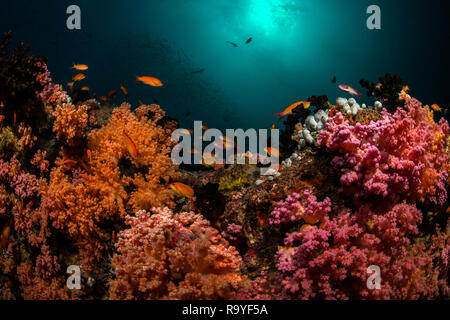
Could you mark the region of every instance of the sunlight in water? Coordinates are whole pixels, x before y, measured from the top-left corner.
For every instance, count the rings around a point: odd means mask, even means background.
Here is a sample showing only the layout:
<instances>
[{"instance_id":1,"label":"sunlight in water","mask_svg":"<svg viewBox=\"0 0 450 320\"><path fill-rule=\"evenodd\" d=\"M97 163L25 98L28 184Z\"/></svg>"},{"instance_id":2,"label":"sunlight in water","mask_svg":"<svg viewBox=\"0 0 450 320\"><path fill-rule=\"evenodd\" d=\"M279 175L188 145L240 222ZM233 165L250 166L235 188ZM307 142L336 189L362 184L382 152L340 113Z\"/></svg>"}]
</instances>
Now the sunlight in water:
<instances>
[{"instance_id":1,"label":"sunlight in water","mask_svg":"<svg viewBox=\"0 0 450 320\"><path fill-rule=\"evenodd\" d=\"M249 22L254 25L266 36L272 36L277 33L282 32L284 33L291 32L297 24L297 19L300 12L308 10L299 1L287 0L250 0L249 15Z\"/></svg>"}]
</instances>

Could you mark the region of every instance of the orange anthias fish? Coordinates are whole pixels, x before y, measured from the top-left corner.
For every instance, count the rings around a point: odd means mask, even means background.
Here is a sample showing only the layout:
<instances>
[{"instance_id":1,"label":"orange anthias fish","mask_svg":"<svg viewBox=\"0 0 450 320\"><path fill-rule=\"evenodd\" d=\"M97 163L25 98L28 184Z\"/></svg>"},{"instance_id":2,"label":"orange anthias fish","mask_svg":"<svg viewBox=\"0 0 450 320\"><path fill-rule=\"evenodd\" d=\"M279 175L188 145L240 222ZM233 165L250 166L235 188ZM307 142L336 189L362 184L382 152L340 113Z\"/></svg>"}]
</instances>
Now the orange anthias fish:
<instances>
[{"instance_id":1,"label":"orange anthias fish","mask_svg":"<svg viewBox=\"0 0 450 320\"><path fill-rule=\"evenodd\" d=\"M105 102L109 100L109 98L105 96L100 96L99 99Z\"/></svg>"},{"instance_id":2,"label":"orange anthias fish","mask_svg":"<svg viewBox=\"0 0 450 320\"><path fill-rule=\"evenodd\" d=\"M86 76L84 74L80 73L76 75L71 79L76 82L79 81L80 81L86 78Z\"/></svg>"},{"instance_id":3,"label":"orange anthias fish","mask_svg":"<svg viewBox=\"0 0 450 320\"><path fill-rule=\"evenodd\" d=\"M73 160L66 160L62 162L64 163L62 164L64 164L68 165L73 166L77 164L77 161Z\"/></svg>"},{"instance_id":4,"label":"orange anthias fish","mask_svg":"<svg viewBox=\"0 0 450 320\"><path fill-rule=\"evenodd\" d=\"M76 64L78 65L73 64L75 65L71 68L81 71L85 71L88 70L88 66L83 64Z\"/></svg>"},{"instance_id":5,"label":"orange anthias fish","mask_svg":"<svg viewBox=\"0 0 450 320\"><path fill-rule=\"evenodd\" d=\"M281 118L287 115L292 114L294 109L298 107L299 105L303 104L304 108L307 109L310 107L311 103L308 101L298 101L300 102L296 102L291 105L282 112L278 113L271 113L280 115L279 118Z\"/></svg>"},{"instance_id":6,"label":"orange anthias fish","mask_svg":"<svg viewBox=\"0 0 450 320\"><path fill-rule=\"evenodd\" d=\"M123 131L124 138L126 145L128 151L132 157L137 158L139 155L139 153L135 144L131 138L126 134L125 129Z\"/></svg>"},{"instance_id":7,"label":"orange anthias fish","mask_svg":"<svg viewBox=\"0 0 450 320\"><path fill-rule=\"evenodd\" d=\"M440 112L443 110L436 104L432 104L431 107L432 109L438 112Z\"/></svg>"},{"instance_id":8,"label":"orange anthias fish","mask_svg":"<svg viewBox=\"0 0 450 320\"><path fill-rule=\"evenodd\" d=\"M192 198L194 195L194 190L190 187L182 183L177 182L175 183L170 184L170 187L177 195L182 196L189 198Z\"/></svg>"},{"instance_id":9,"label":"orange anthias fish","mask_svg":"<svg viewBox=\"0 0 450 320\"><path fill-rule=\"evenodd\" d=\"M112 90L108 93L107 97L110 99L114 98L117 94L117 91L116 90Z\"/></svg>"},{"instance_id":10,"label":"orange anthias fish","mask_svg":"<svg viewBox=\"0 0 450 320\"><path fill-rule=\"evenodd\" d=\"M265 150L264 151L270 156L279 157L280 155L280 154L279 150L275 149L276 148L267 147L263 149Z\"/></svg>"},{"instance_id":11,"label":"orange anthias fish","mask_svg":"<svg viewBox=\"0 0 450 320\"><path fill-rule=\"evenodd\" d=\"M80 248L80 247L84 247L89 244L87 243L89 242L83 241L79 242L78 242L74 244L74 246Z\"/></svg>"},{"instance_id":12,"label":"orange anthias fish","mask_svg":"<svg viewBox=\"0 0 450 320\"><path fill-rule=\"evenodd\" d=\"M339 85L338 87L342 90L350 94L359 97L357 98L361 98L362 94L357 91L353 88L347 85Z\"/></svg>"},{"instance_id":13,"label":"orange anthias fish","mask_svg":"<svg viewBox=\"0 0 450 320\"><path fill-rule=\"evenodd\" d=\"M84 86L80 89L83 91L90 91L90 88L86 86Z\"/></svg>"},{"instance_id":14,"label":"orange anthias fish","mask_svg":"<svg viewBox=\"0 0 450 320\"><path fill-rule=\"evenodd\" d=\"M163 85L163 83L158 79L153 77L145 76L140 76L142 77L137 77L137 80L135 81L139 81L150 86L157 87L162 87Z\"/></svg>"},{"instance_id":15,"label":"orange anthias fish","mask_svg":"<svg viewBox=\"0 0 450 320\"><path fill-rule=\"evenodd\" d=\"M125 96L128 97L129 96L129 92L128 92L127 88L123 87L125 86L120 86L120 88Z\"/></svg>"}]
</instances>

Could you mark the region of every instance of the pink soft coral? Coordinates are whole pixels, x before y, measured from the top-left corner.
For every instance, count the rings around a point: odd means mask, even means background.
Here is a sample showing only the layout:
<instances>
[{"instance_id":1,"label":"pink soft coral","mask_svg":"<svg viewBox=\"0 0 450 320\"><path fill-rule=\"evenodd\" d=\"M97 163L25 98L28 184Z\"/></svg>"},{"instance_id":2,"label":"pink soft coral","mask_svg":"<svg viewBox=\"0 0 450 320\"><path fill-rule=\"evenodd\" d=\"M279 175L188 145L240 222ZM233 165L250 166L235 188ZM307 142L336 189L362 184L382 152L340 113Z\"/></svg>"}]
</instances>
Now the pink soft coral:
<instances>
[{"instance_id":1,"label":"pink soft coral","mask_svg":"<svg viewBox=\"0 0 450 320\"><path fill-rule=\"evenodd\" d=\"M116 280L111 281L110 298L115 299L232 299L242 279L239 273L239 267L241 260L235 248L229 245L209 223L200 216L191 212L175 214L168 208L162 209L153 209L153 216L145 211L139 211L135 217L127 217L126 222L131 228L120 233L117 245L118 252L113 259L113 265L116 271Z\"/></svg>"},{"instance_id":2,"label":"pink soft coral","mask_svg":"<svg viewBox=\"0 0 450 320\"><path fill-rule=\"evenodd\" d=\"M411 201L428 201L432 203L442 205L447 200L447 193L445 182L448 176L447 167L449 160L449 155L446 151L446 142L449 136L449 127L446 121L442 119L438 125L433 121L432 112L426 107L422 107L419 101L410 98L405 105L405 110L400 108L393 116L384 109L381 120L365 125L358 123L354 126L349 124L340 113L327 121L327 129L320 132L318 142L319 146L324 146L330 151L336 151L341 153L333 159L333 166L341 171L341 183L343 191L357 199L377 197L396 203L403 199Z\"/></svg>"},{"instance_id":3,"label":"pink soft coral","mask_svg":"<svg viewBox=\"0 0 450 320\"><path fill-rule=\"evenodd\" d=\"M347 210L342 210L331 218L327 215L322 219L320 226L308 226L287 234L284 247L279 248L277 255L277 268L282 278L283 290L277 294L296 299L408 299L433 298L446 294L445 287L448 270L438 270L433 260L441 255L440 251L445 243L446 235L435 236L431 247L426 247L423 241L411 242L410 237L418 234L418 227L422 219L422 213L413 206L403 203L395 206L388 212L377 214L365 207L360 208L354 215ZM367 268L372 265L380 266L382 282L380 290L369 290L366 285L367 277Z\"/></svg>"}]
</instances>

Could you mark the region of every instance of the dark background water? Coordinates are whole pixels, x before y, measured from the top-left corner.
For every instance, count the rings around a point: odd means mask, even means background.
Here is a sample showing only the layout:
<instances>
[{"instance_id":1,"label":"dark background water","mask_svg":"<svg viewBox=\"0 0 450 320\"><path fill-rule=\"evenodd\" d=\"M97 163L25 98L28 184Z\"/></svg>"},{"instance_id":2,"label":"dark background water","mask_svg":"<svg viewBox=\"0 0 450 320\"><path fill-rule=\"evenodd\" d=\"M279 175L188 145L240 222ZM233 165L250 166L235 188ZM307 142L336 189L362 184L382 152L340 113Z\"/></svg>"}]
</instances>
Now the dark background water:
<instances>
[{"instance_id":1,"label":"dark background water","mask_svg":"<svg viewBox=\"0 0 450 320\"><path fill-rule=\"evenodd\" d=\"M125 99L136 107L138 99L150 104L156 99L169 115L180 120L185 127L192 127L192 120L203 120L209 127L226 128L267 128L273 121L272 112L279 112L292 103L316 95L326 94L332 102L339 96L348 97L330 81L334 75L341 82L360 90L359 79L366 78L375 81L387 72L398 73L410 87L412 95L427 104L437 103L444 108L450 104L449 75L449 1L375 0L173 0L87 1L66 0L44 1L15 0L2 3L0 18L0 31L14 30L14 40L29 43L34 53L47 56L49 69L55 82L66 84L75 73L70 68L73 62L87 64L90 68L83 83L98 95L104 95L123 84L130 90L130 97L126 99L120 95L113 101L118 104ZM66 8L72 4L80 5L82 13L82 31L71 31L66 28ZM366 8L372 4L380 5L382 13L382 30L371 31L366 28ZM156 76L166 84L161 88L153 88L134 82L136 75ZM227 41L235 42L240 47L234 48ZM244 44L249 37L253 37L253 43ZM200 69L206 69L203 73L191 73Z\"/></svg>"}]
</instances>

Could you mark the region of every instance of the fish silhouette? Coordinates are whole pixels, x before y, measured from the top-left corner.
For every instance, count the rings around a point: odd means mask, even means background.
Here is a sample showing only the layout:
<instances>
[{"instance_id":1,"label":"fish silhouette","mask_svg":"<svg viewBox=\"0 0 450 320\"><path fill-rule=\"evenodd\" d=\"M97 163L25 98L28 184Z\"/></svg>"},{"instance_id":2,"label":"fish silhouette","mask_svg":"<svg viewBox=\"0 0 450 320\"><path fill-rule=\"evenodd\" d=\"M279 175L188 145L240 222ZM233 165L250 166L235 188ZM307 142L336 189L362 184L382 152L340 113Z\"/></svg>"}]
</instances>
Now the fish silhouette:
<instances>
[{"instance_id":1,"label":"fish silhouette","mask_svg":"<svg viewBox=\"0 0 450 320\"><path fill-rule=\"evenodd\" d=\"M192 74L197 74L202 73L206 70L204 69L198 69L200 70L196 70L192 72L190 73Z\"/></svg>"},{"instance_id":2,"label":"fish silhouette","mask_svg":"<svg viewBox=\"0 0 450 320\"><path fill-rule=\"evenodd\" d=\"M235 47L237 47L239 46L235 43L228 41L226 42L228 43Z\"/></svg>"},{"instance_id":3,"label":"fish silhouette","mask_svg":"<svg viewBox=\"0 0 450 320\"><path fill-rule=\"evenodd\" d=\"M246 44L248 44L252 42L253 38L251 36L246 42Z\"/></svg>"}]
</instances>

